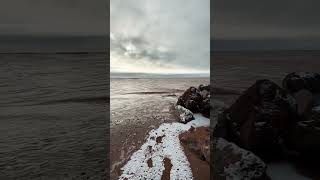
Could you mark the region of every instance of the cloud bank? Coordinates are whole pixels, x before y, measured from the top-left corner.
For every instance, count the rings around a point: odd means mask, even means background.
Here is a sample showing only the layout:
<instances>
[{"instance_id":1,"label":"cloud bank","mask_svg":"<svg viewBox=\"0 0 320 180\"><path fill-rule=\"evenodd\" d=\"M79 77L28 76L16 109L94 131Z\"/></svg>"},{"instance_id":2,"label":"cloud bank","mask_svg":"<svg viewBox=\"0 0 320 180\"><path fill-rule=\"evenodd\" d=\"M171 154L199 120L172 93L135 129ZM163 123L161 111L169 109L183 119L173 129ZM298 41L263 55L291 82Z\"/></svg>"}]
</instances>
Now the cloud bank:
<instances>
[{"instance_id":1,"label":"cloud bank","mask_svg":"<svg viewBox=\"0 0 320 180\"><path fill-rule=\"evenodd\" d=\"M157 73L208 73L210 64L210 0L205 0L201 1L195 0L191 0L187 1L181 0L172 1L168 0L157 1L143 0L111 0L110 5L110 40L111 72L134 72Z\"/></svg>"},{"instance_id":2,"label":"cloud bank","mask_svg":"<svg viewBox=\"0 0 320 180\"><path fill-rule=\"evenodd\" d=\"M226 39L230 40L241 39L296 39L309 39L320 38L320 25L318 21L320 17L319 9L320 5L320 1L314 0L303 0L305 1L297 0L263 0L259 1L255 0L215 0L211 5L212 17L211 15L212 37L216 39Z\"/></svg>"},{"instance_id":3,"label":"cloud bank","mask_svg":"<svg viewBox=\"0 0 320 180\"><path fill-rule=\"evenodd\" d=\"M54 0L2 0L0 4L0 35L5 35L9 34L18 35L60 35L108 35L108 29L107 24L108 18L109 0Z\"/></svg>"}]
</instances>

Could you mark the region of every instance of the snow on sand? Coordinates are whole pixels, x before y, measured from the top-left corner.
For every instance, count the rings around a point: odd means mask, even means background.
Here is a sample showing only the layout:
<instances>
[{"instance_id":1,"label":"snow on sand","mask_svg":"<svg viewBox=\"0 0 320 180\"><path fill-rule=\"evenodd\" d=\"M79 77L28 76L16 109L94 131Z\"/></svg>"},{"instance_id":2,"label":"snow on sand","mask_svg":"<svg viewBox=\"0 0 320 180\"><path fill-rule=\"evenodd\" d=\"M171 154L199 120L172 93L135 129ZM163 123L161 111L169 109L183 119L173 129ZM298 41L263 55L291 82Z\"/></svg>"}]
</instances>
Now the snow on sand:
<instances>
[{"instance_id":1,"label":"snow on sand","mask_svg":"<svg viewBox=\"0 0 320 180\"><path fill-rule=\"evenodd\" d=\"M177 179L181 180L188 179L188 180L193 179L192 173L190 165L181 145L180 146L179 134L183 133L191 128L191 126L195 127L210 126L210 120L198 114L194 114L195 120L191 121L187 124L175 123L164 123L157 129L150 131L149 135L146 141L139 150L135 152L125 166L121 169L123 172L119 179L147 179L160 180L165 169L164 159L169 158L172 165L170 173L170 179Z\"/></svg>"}]
</instances>

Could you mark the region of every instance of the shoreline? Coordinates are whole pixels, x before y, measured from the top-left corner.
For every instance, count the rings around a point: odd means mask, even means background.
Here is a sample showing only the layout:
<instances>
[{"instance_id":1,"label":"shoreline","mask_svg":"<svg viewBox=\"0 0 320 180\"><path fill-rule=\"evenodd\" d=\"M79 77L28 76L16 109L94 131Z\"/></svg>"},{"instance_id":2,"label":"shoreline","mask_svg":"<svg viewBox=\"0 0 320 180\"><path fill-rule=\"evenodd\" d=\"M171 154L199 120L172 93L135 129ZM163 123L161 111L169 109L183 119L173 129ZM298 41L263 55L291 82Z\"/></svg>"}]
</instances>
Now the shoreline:
<instances>
[{"instance_id":1,"label":"shoreline","mask_svg":"<svg viewBox=\"0 0 320 180\"><path fill-rule=\"evenodd\" d=\"M164 80L157 78L153 78L154 80L146 81L149 83L148 86L143 85L139 87L139 84L145 84L144 80L134 81L138 78L122 78L119 80L111 81L111 88L112 89L111 94L115 95L111 99L111 119L112 117L110 133L111 138L110 147L111 154L110 159L110 165L111 179L118 179L123 172L121 170L128 162L134 153L139 150L147 140L148 134L152 131L156 130L164 124L171 123L178 123L179 119L176 114L175 105L177 103L178 97L182 95L185 89L191 86L196 86L200 84L205 84L209 82L208 78L196 77L198 78L188 78L183 80L180 78L176 78L177 80L171 78L167 81L168 78L163 78ZM166 166L169 168L170 163L174 165L174 161L166 161ZM150 164L154 164L158 161L153 160L148 162Z\"/></svg>"},{"instance_id":2,"label":"shoreline","mask_svg":"<svg viewBox=\"0 0 320 180\"><path fill-rule=\"evenodd\" d=\"M195 113L195 120L189 122L185 124L176 121L163 123L157 128L153 129L149 132L145 142L142 145L139 150L135 151L130 158L129 161L126 161L121 169L123 170L120 179L151 178L160 178L165 180L169 180L170 175L176 177L184 177L188 179L192 178L201 180L204 177L210 177L209 166L207 162L203 161L181 143L180 135L186 132L188 132L191 127L209 127L210 123L209 119ZM197 165L199 165L206 168L200 170ZM167 169L168 166L173 169L168 173ZM162 161L165 167L162 170Z\"/></svg>"}]
</instances>

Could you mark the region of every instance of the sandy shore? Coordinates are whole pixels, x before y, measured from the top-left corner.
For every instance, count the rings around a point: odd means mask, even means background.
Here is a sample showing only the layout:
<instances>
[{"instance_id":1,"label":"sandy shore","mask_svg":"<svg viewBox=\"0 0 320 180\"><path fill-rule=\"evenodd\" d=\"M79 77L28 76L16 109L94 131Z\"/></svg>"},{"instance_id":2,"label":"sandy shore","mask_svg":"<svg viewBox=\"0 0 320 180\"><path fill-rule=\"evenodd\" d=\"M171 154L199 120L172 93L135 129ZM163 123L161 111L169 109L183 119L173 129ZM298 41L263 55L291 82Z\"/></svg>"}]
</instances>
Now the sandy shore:
<instances>
[{"instance_id":1,"label":"sandy shore","mask_svg":"<svg viewBox=\"0 0 320 180\"><path fill-rule=\"evenodd\" d=\"M164 122L157 128L152 129L144 138L145 140L141 146L135 146L133 151L127 154L131 157L125 159L114 168L114 172L113 179L119 178L122 179L156 179L160 178L164 180L170 180L170 178L181 178L188 179L192 178L197 179L208 179L210 175L209 170L209 164L198 157L192 152L191 152L181 144L179 137L180 133L187 132L192 127L208 127L211 121L201 115L195 115L195 120L185 124L177 122ZM139 139L138 135L134 135L137 141ZM175 119L173 115L171 119Z\"/></svg>"},{"instance_id":2,"label":"sandy shore","mask_svg":"<svg viewBox=\"0 0 320 180\"><path fill-rule=\"evenodd\" d=\"M181 144L190 164L194 180L209 180L210 178L210 164L206 161L201 159L197 154L193 152L183 143L181 143ZM207 135L206 133L205 136ZM180 136L181 138L181 135Z\"/></svg>"},{"instance_id":3,"label":"sandy shore","mask_svg":"<svg viewBox=\"0 0 320 180\"><path fill-rule=\"evenodd\" d=\"M124 125L123 124L114 126L111 131L111 147L110 152L112 156L110 157L111 167L111 179L113 180L118 179L122 172L121 169L128 161L134 152L138 150L145 141L147 136L148 132L159 127L163 123L167 123L175 121L175 116L170 113L164 113L163 116L156 116L152 118L147 120L142 120L140 118L132 118L132 121L130 121ZM143 121L140 123L135 123L140 120Z\"/></svg>"}]
</instances>

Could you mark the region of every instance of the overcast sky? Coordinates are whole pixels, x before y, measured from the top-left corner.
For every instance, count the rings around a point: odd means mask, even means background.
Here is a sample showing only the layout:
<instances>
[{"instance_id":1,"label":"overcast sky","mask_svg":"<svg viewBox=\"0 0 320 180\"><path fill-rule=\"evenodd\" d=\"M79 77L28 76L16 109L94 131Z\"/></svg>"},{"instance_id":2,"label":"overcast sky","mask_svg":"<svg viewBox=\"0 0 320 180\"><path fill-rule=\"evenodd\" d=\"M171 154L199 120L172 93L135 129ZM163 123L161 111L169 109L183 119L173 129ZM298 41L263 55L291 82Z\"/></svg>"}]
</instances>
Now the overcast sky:
<instances>
[{"instance_id":1,"label":"overcast sky","mask_svg":"<svg viewBox=\"0 0 320 180\"><path fill-rule=\"evenodd\" d=\"M320 25L319 21L320 15L320 0L240 0L216 0L211 4L212 12L212 36L216 39L226 39L230 40L241 39L251 40L260 39L314 39L320 37Z\"/></svg>"},{"instance_id":2,"label":"overcast sky","mask_svg":"<svg viewBox=\"0 0 320 180\"><path fill-rule=\"evenodd\" d=\"M174 73L205 73L209 72L210 64L209 55L210 57L210 0L173 0L163 0L159 1L151 0L111 0L110 7L110 21L110 42L111 64L111 72L119 72Z\"/></svg>"},{"instance_id":3,"label":"overcast sky","mask_svg":"<svg viewBox=\"0 0 320 180\"><path fill-rule=\"evenodd\" d=\"M39 35L107 35L107 20L109 5L108 0L1 0L0 5L0 35L16 34Z\"/></svg>"}]
</instances>

